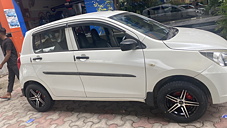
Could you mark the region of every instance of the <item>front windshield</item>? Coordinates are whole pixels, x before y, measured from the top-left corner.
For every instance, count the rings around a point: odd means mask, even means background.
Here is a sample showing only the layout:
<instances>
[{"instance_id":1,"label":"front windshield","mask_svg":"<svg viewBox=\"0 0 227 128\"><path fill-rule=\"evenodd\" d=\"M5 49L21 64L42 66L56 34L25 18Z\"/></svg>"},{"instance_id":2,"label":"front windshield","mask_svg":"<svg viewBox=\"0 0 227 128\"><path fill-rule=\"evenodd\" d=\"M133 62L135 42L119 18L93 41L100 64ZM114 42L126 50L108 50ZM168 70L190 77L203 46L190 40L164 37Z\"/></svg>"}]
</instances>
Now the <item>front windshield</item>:
<instances>
[{"instance_id":1,"label":"front windshield","mask_svg":"<svg viewBox=\"0 0 227 128\"><path fill-rule=\"evenodd\" d=\"M161 40L166 40L170 38L169 35L171 31L172 31L170 27L165 26L160 23L157 22L149 18L145 17L144 16L132 13L123 13L121 14L115 15L110 17L110 18L126 25L148 36L154 39ZM173 35L171 34L172 36L170 37L173 37Z\"/></svg>"}]
</instances>

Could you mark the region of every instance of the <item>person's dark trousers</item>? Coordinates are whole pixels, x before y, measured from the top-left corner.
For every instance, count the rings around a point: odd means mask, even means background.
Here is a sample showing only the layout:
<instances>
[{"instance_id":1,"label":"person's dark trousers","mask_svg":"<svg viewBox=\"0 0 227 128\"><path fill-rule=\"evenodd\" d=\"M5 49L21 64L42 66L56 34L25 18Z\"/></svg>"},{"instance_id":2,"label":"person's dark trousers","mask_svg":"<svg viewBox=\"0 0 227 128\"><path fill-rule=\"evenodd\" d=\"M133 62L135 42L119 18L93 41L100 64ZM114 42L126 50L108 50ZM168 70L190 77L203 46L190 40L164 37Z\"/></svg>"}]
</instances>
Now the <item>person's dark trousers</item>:
<instances>
[{"instance_id":1,"label":"person's dark trousers","mask_svg":"<svg viewBox=\"0 0 227 128\"><path fill-rule=\"evenodd\" d=\"M13 88L15 80L15 77L16 75L19 80L19 70L17 66L17 65L13 66L7 66L8 70L8 88L7 92L11 93L13 90Z\"/></svg>"}]
</instances>

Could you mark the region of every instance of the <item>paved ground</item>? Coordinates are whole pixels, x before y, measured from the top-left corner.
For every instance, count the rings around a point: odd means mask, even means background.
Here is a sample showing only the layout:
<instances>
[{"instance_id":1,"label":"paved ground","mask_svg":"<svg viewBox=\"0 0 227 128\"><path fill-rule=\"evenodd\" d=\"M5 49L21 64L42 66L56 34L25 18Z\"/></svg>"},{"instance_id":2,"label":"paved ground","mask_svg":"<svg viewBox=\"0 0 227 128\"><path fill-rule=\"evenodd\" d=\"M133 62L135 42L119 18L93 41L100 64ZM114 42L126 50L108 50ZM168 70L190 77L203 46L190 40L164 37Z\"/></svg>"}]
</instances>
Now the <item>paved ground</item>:
<instances>
[{"instance_id":1,"label":"paved ground","mask_svg":"<svg viewBox=\"0 0 227 128\"><path fill-rule=\"evenodd\" d=\"M209 106L208 110L204 116L199 120L192 123L187 124L175 123L168 120L163 117L157 109L151 109L146 105L142 103L134 102L96 102L74 101L57 101L52 110L48 112L42 113L35 111L28 103L25 97L20 97L21 94L18 81L16 83L15 90L13 93L13 98L9 101L4 100L0 100L0 128L22 128L26 127L33 128L66 128L70 127L75 128L136 128L182 128L180 127L189 128L215 128L213 127L222 128L227 128L227 119L221 118L222 114L227 114L227 103L218 105L213 105ZM7 77L2 77L4 78L0 78L0 87L5 87L7 82ZM0 89L0 96L5 92L5 88ZM35 120L29 123L27 121L31 119Z\"/></svg>"}]
</instances>

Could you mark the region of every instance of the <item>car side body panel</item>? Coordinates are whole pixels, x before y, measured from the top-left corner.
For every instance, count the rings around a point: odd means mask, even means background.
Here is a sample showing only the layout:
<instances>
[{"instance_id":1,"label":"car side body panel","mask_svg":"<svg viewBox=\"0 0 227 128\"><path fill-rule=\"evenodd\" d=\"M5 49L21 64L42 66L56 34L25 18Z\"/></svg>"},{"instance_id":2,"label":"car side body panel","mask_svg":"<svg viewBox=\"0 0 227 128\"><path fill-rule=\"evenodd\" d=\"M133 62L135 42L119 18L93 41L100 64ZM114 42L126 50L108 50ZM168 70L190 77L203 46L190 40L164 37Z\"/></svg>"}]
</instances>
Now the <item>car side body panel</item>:
<instances>
[{"instance_id":1,"label":"car side body panel","mask_svg":"<svg viewBox=\"0 0 227 128\"><path fill-rule=\"evenodd\" d=\"M144 102L147 92L152 92L157 83L164 78L172 76L181 75L192 77L202 82L208 88L210 92L212 97L213 103L222 103L227 101L226 95L227 93L226 87L222 88L222 84L227 82L224 77L227 71L222 67L216 64L212 61L200 54L198 50L184 49L171 49L171 47L179 47L179 43L184 42L184 38L178 38L179 40L176 39L177 36L168 41L164 42L160 40L156 40L146 36L139 32L129 27L118 22L102 16L107 15L109 16L123 12L113 12L113 14L108 14L110 13L106 12L99 15L100 16L94 15L87 18L88 14L66 19L59 21L54 22L31 30L26 34L21 55L21 77L20 75L22 87L22 89L27 81L32 80L36 81L42 84L48 91L51 95L54 100L85 100L114 101L140 101ZM136 97L119 97L115 98L111 97L80 97L80 95L68 97L66 96L58 96L54 95L53 91L49 88L49 84L42 82L39 78L35 79L37 76L35 69L32 66L30 55L34 55L32 44L32 35L36 32L44 29L68 24L68 25L79 22L87 21L88 20L92 20L104 22L114 25L132 34L137 37L139 41L146 45L146 49L140 49L143 55L141 59L145 59L145 65L144 65L146 74L144 76L146 80L139 86L143 86L145 89L140 90L144 90L144 94L140 95ZM67 40L72 43L70 50L75 50L74 52L76 53L78 49L73 40L71 30L70 26L67 30L68 31ZM194 42L190 45L196 44L194 46L198 43ZM204 43L208 44L209 42L203 41ZM219 80L221 77L223 80L219 82ZM79 55L83 54L78 52L78 56ZM91 79L88 77L84 79ZM127 51L130 52L135 52L133 51ZM202 33L202 31L198 31Z\"/></svg>"},{"instance_id":2,"label":"car side body panel","mask_svg":"<svg viewBox=\"0 0 227 128\"><path fill-rule=\"evenodd\" d=\"M148 38L150 37L145 37L143 41L144 45L145 43L147 47L148 48L144 49L143 48L145 59L147 79L147 90L148 92L152 92L157 83L163 79L172 76L176 76L180 75L195 78L213 64L213 62L206 58L197 51L176 50L170 49L164 46L160 46L162 45L162 43L155 40ZM211 93L213 90L214 95L217 95L217 87L211 87L216 85L211 85L211 86L207 88L209 89ZM201 81L203 84L207 83L207 81ZM197 63L192 63L192 62L196 62Z\"/></svg>"}]
</instances>

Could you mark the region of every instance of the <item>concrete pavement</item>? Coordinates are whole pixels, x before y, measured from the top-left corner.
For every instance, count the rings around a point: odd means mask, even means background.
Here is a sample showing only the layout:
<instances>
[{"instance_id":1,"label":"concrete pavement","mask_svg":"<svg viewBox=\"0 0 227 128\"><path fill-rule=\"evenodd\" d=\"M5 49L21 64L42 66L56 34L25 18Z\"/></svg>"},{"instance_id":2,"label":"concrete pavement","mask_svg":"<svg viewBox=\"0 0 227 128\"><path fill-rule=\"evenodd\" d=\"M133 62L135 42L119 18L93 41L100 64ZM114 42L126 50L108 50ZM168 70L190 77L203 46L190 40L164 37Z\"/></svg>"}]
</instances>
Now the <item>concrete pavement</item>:
<instances>
[{"instance_id":1,"label":"concrete pavement","mask_svg":"<svg viewBox=\"0 0 227 128\"><path fill-rule=\"evenodd\" d=\"M42 113L35 110L30 106L25 97L20 97L21 94L18 81L16 83L15 90L12 95L14 97L8 101L4 100L0 100L0 128L62 128L216 128L227 128L227 119L221 118L222 115L227 114L227 103L218 105L210 105L205 115L200 119L192 123L185 124L172 122L172 121L165 119L157 109L152 109L145 104L137 102L100 102L78 101L56 101L53 109L48 112ZM7 80L7 78L3 76L0 80L1 84L3 80ZM4 88L0 90L0 95L2 95L5 90Z\"/></svg>"}]
</instances>

